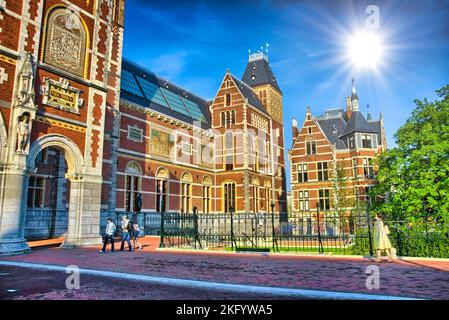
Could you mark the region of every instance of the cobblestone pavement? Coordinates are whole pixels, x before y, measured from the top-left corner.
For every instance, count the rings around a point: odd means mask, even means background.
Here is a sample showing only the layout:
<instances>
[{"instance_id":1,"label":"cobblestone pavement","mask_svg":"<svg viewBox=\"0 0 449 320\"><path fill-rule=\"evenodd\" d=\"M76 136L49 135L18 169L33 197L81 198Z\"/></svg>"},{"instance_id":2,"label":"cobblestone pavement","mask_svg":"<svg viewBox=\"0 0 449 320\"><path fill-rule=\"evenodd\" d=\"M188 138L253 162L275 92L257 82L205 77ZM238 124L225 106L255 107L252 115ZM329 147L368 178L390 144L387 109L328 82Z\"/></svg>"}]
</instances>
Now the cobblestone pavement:
<instances>
[{"instance_id":1,"label":"cobblestone pavement","mask_svg":"<svg viewBox=\"0 0 449 320\"><path fill-rule=\"evenodd\" d=\"M368 290L365 285L367 277L366 268L374 263L368 259L303 256L286 256L251 254L237 254L195 253L155 251L154 244L149 244L141 251L98 254L98 248L67 249L55 248L35 248L31 254L6 257L0 257L0 260L28 262L63 266L74 265L82 268L186 279L266 286L351 292L436 299L449 299L449 262L436 260L432 261L400 261L390 264L386 263L376 264L380 270L380 290ZM181 300L175 287L159 295L160 299L164 299L171 295ZM100 286L95 290L102 292L107 291L102 279L91 279ZM196 292L191 294L187 290L183 290L182 300L197 298ZM216 298L230 296L217 294ZM150 293L144 297L153 298ZM37 272L28 270L29 274ZM0 277L2 284L5 278ZM0 266L0 274L4 268ZM157 299L158 293L153 297Z\"/></svg>"}]
</instances>

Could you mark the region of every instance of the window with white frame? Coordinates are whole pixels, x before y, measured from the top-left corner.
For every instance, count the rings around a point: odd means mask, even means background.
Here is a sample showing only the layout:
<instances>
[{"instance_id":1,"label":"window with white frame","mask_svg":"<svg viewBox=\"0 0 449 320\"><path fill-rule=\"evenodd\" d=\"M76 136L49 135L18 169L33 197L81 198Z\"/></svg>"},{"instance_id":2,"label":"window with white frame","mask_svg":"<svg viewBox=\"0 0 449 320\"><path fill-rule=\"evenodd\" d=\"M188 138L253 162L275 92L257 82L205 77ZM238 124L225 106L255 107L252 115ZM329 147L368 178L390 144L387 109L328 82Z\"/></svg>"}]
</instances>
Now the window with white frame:
<instances>
[{"instance_id":1,"label":"window with white frame","mask_svg":"<svg viewBox=\"0 0 449 320\"><path fill-rule=\"evenodd\" d=\"M372 163L372 159L370 158L363 158L364 172L364 176L367 178L374 178L374 168Z\"/></svg>"},{"instance_id":2,"label":"window with white frame","mask_svg":"<svg viewBox=\"0 0 449 320\"><path fill-rule=\"evenodd\" d=\"M309 211L310 207L309 206L310 202L309 195L309 191L305 190L307 191L299 191L299 210L302 211Z\"/></svg>"},{"instance_id":3,"label":"window with white frame","mask_svg":"<svg viewBox=\"0 0 449 320\"><path fill-rule=\"evenodd\" d=\"M328 179L328 163L326 162L318 162L317 165L318 177L318 181L327 181Z\"/></svg>"},{"instance_id":4,"label":"window with white frame","mask_svg":"<svg viewBox=\"0 0 449 320\"><path fill-rule=\"evenodd\" d=\"M372 136L369 134L362 134L362 147L365 148L372 148Z\"/></svg>"},{"instance_id":5,"label":"window with white frame","mask_svg":"<svg viewBox=\"0 0 449 320\"><path fill-rule=\"evenodd\" d=\"M319 190L319 206L321 211L325 211L330 209L330 190L328 189L323 189Z\"/></svg>"},{"instance_id":6,"label":"window with white frame","mask_svg":"<svg viewBox=\"0 0 449 320\"><path fill-rule=\"evenodd\" d=\"M298 182L308 182L308 165L304 163L305 164L298 164L297 168L298 172Z\"/></svg>"}]
</instances>

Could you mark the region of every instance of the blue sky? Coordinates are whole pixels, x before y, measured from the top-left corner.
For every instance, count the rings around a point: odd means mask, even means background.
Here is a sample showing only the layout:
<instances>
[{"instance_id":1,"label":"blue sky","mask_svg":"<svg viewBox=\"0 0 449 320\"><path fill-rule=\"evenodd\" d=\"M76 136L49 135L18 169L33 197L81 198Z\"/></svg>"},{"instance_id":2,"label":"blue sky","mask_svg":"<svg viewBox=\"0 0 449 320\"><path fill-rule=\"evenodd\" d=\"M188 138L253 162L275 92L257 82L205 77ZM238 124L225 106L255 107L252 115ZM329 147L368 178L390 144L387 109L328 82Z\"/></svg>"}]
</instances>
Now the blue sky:
<instances>
[{"instance_id":1,"label":"blue sky","mask_svg":"<svg viewBox=\"0 0 449 320\"><path fill-rule=\"evenodd\" d=\"M381 111L384 116L389 148L394 146L394 133L406 120L415 106L413 100L417 98L436 99L435 90L449 83L449 0L430 1L394 0L383 1L305 0L194 1L126 0L124 56L129 59L148 68L157 74L207 99L214 97L227 68L234 74L241 77L246 66L249 50L256 51L269 42L269 60L283 93L283 103L286 149L291 145L291 118L296 117L301 125L307 106L311 106L313 114L317 115L329 108L344 107L346 96L350 95L352 76L355 80L362 112L366 114L368 103L373 117L377 119ZM350 35L359 30L364 30L367 17L365 10L368 5L377 5L380 11L380 24L377 33L381 35L385 48L381 66L374 71L353 69L344 57L346 41Z\"/></svg>"}]
</instances>

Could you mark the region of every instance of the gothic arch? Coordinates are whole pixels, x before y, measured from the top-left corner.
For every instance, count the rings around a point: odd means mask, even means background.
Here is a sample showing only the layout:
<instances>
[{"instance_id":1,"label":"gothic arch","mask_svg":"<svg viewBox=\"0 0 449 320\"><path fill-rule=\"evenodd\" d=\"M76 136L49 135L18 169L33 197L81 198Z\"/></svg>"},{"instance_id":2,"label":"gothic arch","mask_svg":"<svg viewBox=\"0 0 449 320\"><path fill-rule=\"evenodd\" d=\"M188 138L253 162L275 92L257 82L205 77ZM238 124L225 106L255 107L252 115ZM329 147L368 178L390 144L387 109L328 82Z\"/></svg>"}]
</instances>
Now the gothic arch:
<instances>
[{"instance_id":1,"label":"gothic arch","mask_svg":"<svg viewBox=\"0 0 449 320\"><path fill-rule=\"evenodd\" d=\"M28 168L33 169L35 168L35 162L37 157L41 151L48 147L54 147L65 151L65 158L67 162L68 168L67 175L81 175L83 171L84 165L84 161L82 153L78 146L74 142L68 138L62 135L58 134L47 134L37 139L30 147L29 155L27 163Z\"/></svg>"}]
</instances>

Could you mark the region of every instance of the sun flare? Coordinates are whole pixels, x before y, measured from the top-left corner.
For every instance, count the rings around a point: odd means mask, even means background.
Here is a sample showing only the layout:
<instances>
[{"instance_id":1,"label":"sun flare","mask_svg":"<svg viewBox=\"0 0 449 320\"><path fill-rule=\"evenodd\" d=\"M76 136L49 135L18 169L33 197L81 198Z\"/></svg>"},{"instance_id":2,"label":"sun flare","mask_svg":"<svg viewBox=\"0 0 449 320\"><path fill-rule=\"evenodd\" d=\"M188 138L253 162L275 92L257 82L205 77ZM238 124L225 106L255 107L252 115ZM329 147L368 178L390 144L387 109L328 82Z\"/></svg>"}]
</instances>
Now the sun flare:
<instances>
[{"instance_id":1,"label":"sun flare","mask_svg":"<svg viewBox=\"0 0 449 320\"><path fill-rule=\"evenodd\" d=\"M384 51L383 44L380 36L374 33L368 32L360 32L349 37L347 48L347 54L353 65L357 68L369 68L373 69L379 66L383 57Z\"/></svg>"}]
</instances>

